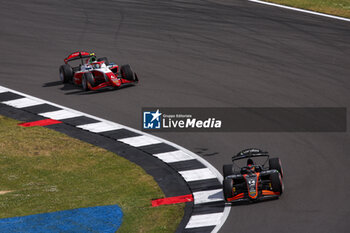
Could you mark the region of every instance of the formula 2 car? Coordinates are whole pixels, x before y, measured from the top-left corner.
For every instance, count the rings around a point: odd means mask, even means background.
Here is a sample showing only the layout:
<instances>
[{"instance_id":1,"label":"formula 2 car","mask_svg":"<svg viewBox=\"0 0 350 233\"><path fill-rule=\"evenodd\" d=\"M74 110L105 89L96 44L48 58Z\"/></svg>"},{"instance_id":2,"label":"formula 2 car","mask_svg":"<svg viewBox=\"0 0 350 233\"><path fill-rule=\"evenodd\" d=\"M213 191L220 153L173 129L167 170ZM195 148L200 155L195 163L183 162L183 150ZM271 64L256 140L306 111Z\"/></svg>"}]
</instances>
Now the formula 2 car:
<instances>
[{"instance_id":1,"label":"formula 2 car","mask_svg":"<svg viewBox=\"0 0 350 233\"><path fill-rule=\"evenodd\" d=\"M236 155L232 157L233 164L225 165L223 167L224 180L223 183L223 189L224 197L226 202L253 202L261 200L278 198L284 192L283 173L281 162L279 158L269 158L269 153L259 149L251 148L252 149L247 149L240 152ZM263 160L267 158L263 164L255 164L253 160L259 157ZM237 161L246 162L246 165L242 166L237 165ZM266 166L268 161L268 167Z\"/></svg>"},{"instance_id":2,"label":"formula 2 car","mask_svg":"<svg viewBox=\"0 0 350 233\"><path fill-rule=\"evenodd\" d=\"M91 53L83 51L79 51L71 54L66 58L64 60L65 64L60 66L59 70L60 78L63 83L72 83L76 85L81 86L84 91L92 90L96 90L107 87L112 87L117 88L124 84L134 84L138 82L138 78L136 74L132 71L131 66L127 64L120 67L113 63L109 63L106 57L99 58L97 59L94 53ZM80 60L80 64L74 67L72 67L69 63L75 60Z\"/></svg>"}]
</instances>

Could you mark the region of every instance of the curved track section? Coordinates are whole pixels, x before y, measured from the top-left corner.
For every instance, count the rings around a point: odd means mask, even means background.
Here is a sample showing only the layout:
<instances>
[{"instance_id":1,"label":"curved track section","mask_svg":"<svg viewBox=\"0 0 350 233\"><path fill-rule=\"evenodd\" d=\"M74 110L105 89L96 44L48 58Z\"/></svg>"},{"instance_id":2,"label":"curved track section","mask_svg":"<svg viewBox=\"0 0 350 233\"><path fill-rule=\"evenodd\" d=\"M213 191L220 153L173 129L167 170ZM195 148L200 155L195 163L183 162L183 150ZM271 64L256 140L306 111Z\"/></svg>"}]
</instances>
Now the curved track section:
<instances>
[{"instance_id":1,"label":"curved track section","mask_svg":"<svg viewBox=\"0 0 350 233\"><path fill-rule=\"evenodd\" d=\"M197 155L180 146L165 140L131 128L62 106L0 86L0 113L14 118L21 117L17 120L27 121L36 117L36 121L29 123L30 124L49 120L54 121L52 125L48 124L46 127L62 132L68 135L109 150L118 154L136 163L145 169L148 173L152 175L166 194L172 196L188 194L191 191L194 203L186 206L184 216L176 232L217 232L222 226L228 216L230 210L229 206L225 207L221 187L223 177L212 165ZM164 162L166 165L158 163L153 159L148 156L150 155Z\"/></svg>"},{"instance_id":2,"label":"curved track section","mask_svg":"<svg viewBox=\"0 0 350 233\"><path fill-rule=\"evenodd\" d=\"M40 0L30 1L19 0L3 3L0 11L2 18L0 25L1 41L0 74L3 85L53 102L135 128L141 128L141 108L146 106L193 107L350 107L349 98L350 36L349 23L332 19L257 4L241 0L191 0L159 1L155 0L77 1L48 1ZM230 160L231 155L244 148L259 147L282 159L285 170L285 193L279 200L250 205L231 207L231 213L220 232L270 232L278 230L284 232L346 232L349 227L349 177L343 175L350 165L348 153L350 137L348 133L228 133L160 133L156 135L176 143L200 155L218 169ZM118 63L130 63L139 75L141 85L116 91L85 94L72 86L58 84L58 67L67 54L78 49L91 50L99 56L106 56Z\"/></svg>"}]
</instances>

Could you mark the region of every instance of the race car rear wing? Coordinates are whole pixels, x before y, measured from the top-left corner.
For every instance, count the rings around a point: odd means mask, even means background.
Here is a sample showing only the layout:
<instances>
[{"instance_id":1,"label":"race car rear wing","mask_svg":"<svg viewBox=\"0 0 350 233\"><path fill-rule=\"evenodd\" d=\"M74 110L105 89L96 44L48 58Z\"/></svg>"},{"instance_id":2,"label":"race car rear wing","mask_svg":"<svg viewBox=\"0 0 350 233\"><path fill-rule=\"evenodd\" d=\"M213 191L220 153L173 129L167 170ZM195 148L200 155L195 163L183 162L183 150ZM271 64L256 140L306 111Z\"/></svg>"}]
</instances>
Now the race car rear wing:
<instances>
[{"instance_id":1,"label":"race car rear wing","mask_svg":"<svg viewBox=\"0 0 350 233\"><path fill-rule=\"evenodd\" d=\"M244 150L240 152L236 155L232 157L232 161L234 161L247 158L256 157L269 157L269 156L268 152L260 150L260 149L251 148L251 149Z\"/></svg>"},{"instance_id":2,"label":"race car rear wing","mask_svg":"<svg viewBox=\"0 0 350 233\"><path fill-rule=\"evenodd\" d=\"M269 160L269 154L267 151L263 151L259 149L253 148L249 148L251 149L246 149L240 152L236 155L232 157L232 162L234 167L235 166L239 168L241 168L237 163L236 161L239 160L247 159L257 157L264 157L267 159L263 162L261 162L261 166L264 167L266 167L265 166Z\"/></svg>"},{"instance_id":3,"label":"race car rear wing","mask_svg":"<svg viewBox=\"0 0 350 233\"><path fill-rule=\"evenodd\" d=\"M89 58L96 55L93 53L91 53L83 51L78 51L76 52L75 52L71 54L66 58L65 57L64 61L66 64L71 61L81 59L82 61L83 64L83 60L82 59L87 58Z\"/></svg>"},{"instance_id":4,"label":"race car rear wing","mask_svg":"<svg viewBox=\"0 0 350 233\"><path fill-rule=\"evenodd\" d=\"M234 161L247 158L258 157L269 157L269 154L266 152L262 153L260 153L245 155L237 155L232 157L232 161Z\"/></svg>"}]
</instances>

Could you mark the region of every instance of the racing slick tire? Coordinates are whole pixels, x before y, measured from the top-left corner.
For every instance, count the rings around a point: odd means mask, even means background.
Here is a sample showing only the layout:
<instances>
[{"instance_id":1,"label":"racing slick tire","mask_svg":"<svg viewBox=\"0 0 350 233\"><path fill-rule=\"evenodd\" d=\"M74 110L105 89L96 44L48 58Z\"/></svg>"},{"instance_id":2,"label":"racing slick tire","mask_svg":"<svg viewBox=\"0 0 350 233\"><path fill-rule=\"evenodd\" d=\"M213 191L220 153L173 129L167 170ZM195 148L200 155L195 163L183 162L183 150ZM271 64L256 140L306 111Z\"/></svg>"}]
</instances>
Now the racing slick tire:
<instances>
[{"instance_id":1,"label":"racing slick tire","mask_svg":"<svg viewBox=\"0 0 350 233\"><path fill-rule=\"evenodd\" d=\"M82 87L84 91L88 91L89 90L88 83L93 87L95 85L95 81L93 76L92 73L91 73L87 72L89 73L84 73L82 79Z\"/></svg>"},{"instance_id":2,"label":"racing slick tire","mask_svg":"<svg viewBox=\"0 0 350 233\"><path fill-rule=\"evenodd\" d=\"M270 158L269 161L269 167L270 171L272 169L278 170L281 175L282 178L283 176L283 170L281 160L278 158Z\"/></svg>"},{"instance_id":3,"label":"racing slick tire","mask_svg":"<svg viewBox=\"0 0 350 233\"><path fill-rule=\"evenodd\" d=\"M104 61L107 66L109 65L109 61L108 61L107 57L100 57L102 58L98 58L97 61Z\"/></svg>"},{"instance_id":4,"label":"racing slick tire","mask_svg":"<svg viewBox=\"0 0 350 233\"><path fill-rule=\"evenodd\" d=\"M223 172L224 178L228 176L233 174L234 173L233 170L233 165L231 164L227 164L229 165L223 165Z\"/></svg>"},{"instance_id":5,"label":"racing slick tire","mask_svg":"<svg viewBox=\"0 0 350 233\"><path fill-rule=\"evenodd\" d=\"M61 65L59 69L60 77L60 78L62 82L63 83L67 83L72 80L74 74L73 70L69 65L65 64L63 65Z\"/></svg>"},{"instance_id":6,"label":"racing slick tire","mask_svg":"<svg viewBox=\"0 0 350 233\"><path fill-rule=\"evenodd\" d=\"M233 196L233 180L231 179L224 179L223 184L223 191L225 200L227 201L228 198L232 198Z\"/></svg>"},{"instance_id":7,"label":"racing slick tire","mask_svg":"<svg viewBox=\"0 0 350 233\"><path fill-rule=\"evenodd\" d=\"M284 191L284 187L281 175L280 173L274 173L270 175L272 190L275 192L279 192L280 194L280 196L283 192Z\"/></svg>"},{"instance_id":8,"label":"racing slick tire","mask_svg":"<svg viewBox=\"0 0 350 233\"><path fill-rule=\"evenodd\" d=\"M131 68L129 64L125 64L127 65L122 65L120 69L122 78L130 81L137 81L137 80L134 73Z\"/></svg>"}]
</instances>

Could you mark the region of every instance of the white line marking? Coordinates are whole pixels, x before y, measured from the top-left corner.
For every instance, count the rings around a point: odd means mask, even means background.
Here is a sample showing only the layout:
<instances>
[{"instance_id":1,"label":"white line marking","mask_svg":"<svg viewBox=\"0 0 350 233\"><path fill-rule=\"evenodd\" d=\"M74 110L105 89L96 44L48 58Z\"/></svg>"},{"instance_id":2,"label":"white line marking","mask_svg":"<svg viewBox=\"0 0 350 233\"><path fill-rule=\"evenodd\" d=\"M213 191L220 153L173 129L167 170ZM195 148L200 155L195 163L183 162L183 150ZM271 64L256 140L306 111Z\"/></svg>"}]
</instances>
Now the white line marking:
<instances>
[{"instance_id":1,"label":"white line marking","mask_svg":"<svg viewBox=\"0 0 350 233\"><path fill-rule=\"evenodd\" d=\"M65 119L70 118L81 116L83 115L81 114L79 114L65 110L58 110L56 111L49 112L43 113L38 114L40 115L49 118L57 120L61 120Z\"/></svg>"},{"instance_id":2,"label":"white line marking","mask_svg":"<svg viewBox=\"0 0 350 233\"><path fill-rule=\"evenodd\" d=\"M222 189L217 189L213 190L204 191L194 192L193 194L194 200L194 204L198 204L212 202L224 201Z\"/></svg>"},{"instance_id":3,"label":"white line marking","mask_svg":"<svg viewBox=\"0 0 350 233\"><path fill-rule=\"evenodd\" d=\"M203 169L198 169L185 171L181 171L179 172L187 182L199 180L211 179L212 178L217 178L214 173L212 173L210 169L206 168L201 168Z\"/></svg>"},{"instance_id":4,"label":"white line marking","mask_svg":"<svg viewBox=\"0 0 350 233\"><path fill-rule=\"evenodd\" d=\"M153 154L154 156L167 163L171 163L175 162L191 160L196 159L194 158L180 150L176 150L178 151L167 152L165 153Z\"/></svg>"},{"instance_id":5,"label":"white line marking","mask_svg":"<svg viewBox=\"0 0 350 233\"><path fill-rule=\"evenodd\" d=\"M17 108L21 108L33 106L38 105L44 103L43 101L39 101L28 98L19 98L21 99L17 99L8 101L1 102L4 104Z\"/></svg>"},{"instance_id":6,"label":"white line marking","mask_svg":"<svg viewBox=\"0 0 350 233\"><path fill-rule=\"evenodd\" d=\"M303 9L281 5L273 3L261 1L259 0L248 0L248 1L257 3L266 5L273 6L290 10L298 11L301 12L316 15L326 17L339 20L350 22L350 19L337 16L331 15L326 14Z\"/></svg>"},{"instance_id":7,"label":"white line marking","mask_svg":"<svg viewBox=\"0 0 350 233\"><path fill-rule=\"evenodd\" d=\"M108 131L124 128L120 125L115 123L103 122L96 122L98 123L93 123L82 125L76 126L85 130L87 130L96 133Z\"/></svg>"},{"instance_id":8,"label":"white line marking","mask_svg":"<svg viewBox=\"0 0 350 233\"><path fill-rule=\"evenodd\" d=\"M152 137L147 136L145 135L141 135L143 136L138 136L126 138L121 139L117 140L120 141L124 143L128 144L135 147L147 146L148 145L156 144L160 143L160 141Z\"/></svg>"},{"instance_id":9,"label":"white line marking","mask_svg":"<svg viewBox=\"0 0 350 233\"><path fill-rule=\"evenodd\" d=\"M208 214L197 215L191 216L191 217L188 223L185 228L197 228L202 227L213 226L219 224L223 215L223 214L221 211L220 213L216 213Z\"/></svg>"}]
</instances>

